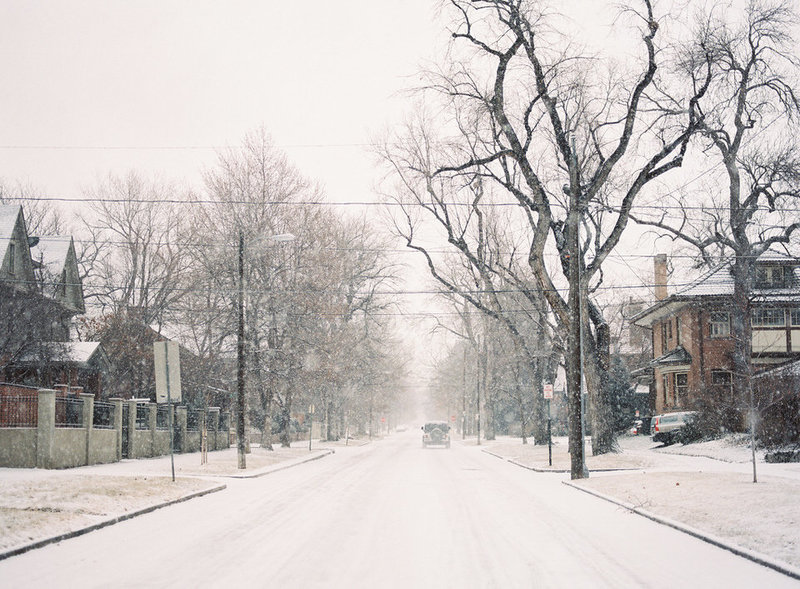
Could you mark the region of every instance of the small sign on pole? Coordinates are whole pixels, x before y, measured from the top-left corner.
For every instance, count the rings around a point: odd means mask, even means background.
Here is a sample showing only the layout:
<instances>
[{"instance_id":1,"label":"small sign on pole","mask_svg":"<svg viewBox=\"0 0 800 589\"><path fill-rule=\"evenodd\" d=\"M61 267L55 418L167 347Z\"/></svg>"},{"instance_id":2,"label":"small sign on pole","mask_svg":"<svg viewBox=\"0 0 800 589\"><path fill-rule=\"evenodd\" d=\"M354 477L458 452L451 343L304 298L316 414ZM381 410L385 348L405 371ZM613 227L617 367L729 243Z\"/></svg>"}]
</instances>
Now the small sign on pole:
<instances>
[{"instance_id":1,"label":"small sign on pole","mask_svg":"<svg viewBox=\"0 0 800 589\"><path fill-rule=\"evenodd\" d=\"M544 399L549 399L547 400L553 399L553 385L550 383L545 383L543 386L543 393Z\"/></svg>"}]
</instances>

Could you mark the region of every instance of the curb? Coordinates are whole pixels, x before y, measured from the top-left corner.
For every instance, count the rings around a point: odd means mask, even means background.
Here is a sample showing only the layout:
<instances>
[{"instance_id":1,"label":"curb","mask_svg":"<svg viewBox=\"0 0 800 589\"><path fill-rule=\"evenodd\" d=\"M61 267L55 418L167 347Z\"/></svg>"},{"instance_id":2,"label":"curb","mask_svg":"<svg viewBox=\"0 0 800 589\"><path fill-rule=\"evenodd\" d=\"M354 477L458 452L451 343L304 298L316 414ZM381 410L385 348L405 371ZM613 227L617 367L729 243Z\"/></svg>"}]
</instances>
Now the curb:
<instances>
[{"instance_id":1,"label":"curb","mask_svg":"<svg viewBox=\"0 0 800 589\"><path fill-rule=\"evenodd\" d=\"M166 502L154 504L146 507L98 522L89 526L19 546L0 553L0 561L51 544L86 534L93 531L142 515L152 512L161 508L166 507L205 495L224 490L228 485L223 484L189 494Z\"/></svg>"},{"instance_id":2,"label":"curb","mask_svg":"<svg viewBox=\"0 0 800 589\"><path fill-rule=\"evenodd\" d=\"M252 473L244 474L231 474L227 475L223 474L208 475L204 474L203 476L218 478L226 478L245 479L256 478L280 471L309 462L314 461L335 453L335 449L325 449L323 450L318 450L316 454L264 467ZM185 476L200 476L198 475L192 475L187 473Z\"/></svg>"},{"instance_id":3,"label":"curb","mask_svg":"<svg viewBox=\"0 0 800 589\"><path fill-rule=\"evenodd\" d=\"M634 513L692 536L713 545L728 551L793 578L800 580L800 569L789 564L745 548L729 543L718 537L704 532L682 523L653 513L599 492L577 485L570 481L562 481L563 484L621 507Z\"/></svg>"},{"instance_id":4,"label":"curb","mask_svg":"<svg viewBox=\"0 0 800 589\"><path fill-rule=\"evenodd\" d=\"M486 449L485 448L482 452L508 462L516 466L524 468L535 472L544 473L569 473L571 469L561 469L536 467L523 464L514 460L492 452ZM591 470L591 472L616 472L637 471L642 470L639 468L596 468Z\"/></svg>"}]
</instances>

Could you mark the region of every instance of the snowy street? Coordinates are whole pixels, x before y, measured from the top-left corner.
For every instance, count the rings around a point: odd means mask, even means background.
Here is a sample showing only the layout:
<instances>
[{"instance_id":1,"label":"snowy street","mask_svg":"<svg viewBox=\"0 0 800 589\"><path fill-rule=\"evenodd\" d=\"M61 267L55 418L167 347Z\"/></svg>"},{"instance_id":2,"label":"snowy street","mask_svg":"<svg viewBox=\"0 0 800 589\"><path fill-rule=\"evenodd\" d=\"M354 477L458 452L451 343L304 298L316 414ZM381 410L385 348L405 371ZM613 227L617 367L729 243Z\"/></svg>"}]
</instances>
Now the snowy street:
<instances>
[{"instance_id":1,"label":"snowy street","mask_svg":"<svg viewBox=\"0 0 800 589\"><path fill-rule=\"evenodd\" d=\"M797 586L797 581L561 484L566 475L530 472L481 452L480 448L454 443L452 449L421 449L416 431L375 444L337 449L332 456L254 480L226 479L228 489L0 562L0 587L200 586L329 587L782 587Z\"/></svg>"}]
</instances>

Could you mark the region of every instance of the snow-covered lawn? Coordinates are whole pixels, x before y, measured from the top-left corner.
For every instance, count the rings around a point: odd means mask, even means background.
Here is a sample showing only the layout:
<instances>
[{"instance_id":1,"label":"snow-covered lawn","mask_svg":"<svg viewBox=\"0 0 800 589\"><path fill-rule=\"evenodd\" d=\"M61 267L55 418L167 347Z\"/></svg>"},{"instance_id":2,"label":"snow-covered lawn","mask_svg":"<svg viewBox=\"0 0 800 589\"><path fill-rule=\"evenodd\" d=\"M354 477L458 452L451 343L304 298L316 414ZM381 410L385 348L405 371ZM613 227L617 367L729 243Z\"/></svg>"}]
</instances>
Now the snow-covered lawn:
<instances>
[{"instance_id":1,"label":"snow-covered lawn","mask_svg":"<svg viewBox=\"0 0 800 589\"><path fill-rule=\"evenodd\" d=\"M59 535L154 505L175 500L195 492L217 487L224 481L199 478L242 474L238 467L237 450L233 448L209 453L207 465L200 465L200 453L174 455L176 480L172 481L169 457L123 461L118 463L60 470L20 469L0 468L0 551ZM246 473L251 474L267 467L309 456L307 444L290 448L275 447L273 453L255 446L246 457Z\"/></svg>"},{"instance_id":2,"label":"snow-covered lawn","mask_svg":"<svg viewBox=\"0 0 800 589\"><path fill-rule=\"evenodd\" d=\"M800 567L800 464L768 464L763 461L763 452L757 451L758 483L754 485L750 449L745 438L734 437L683 446L679 444L666 447L653 443L647 436L620 438L621 452L593 457L587 443L587 464L591 477L573 482L579 485L664 518L671 519L734 544ZM570 469L566 438L557 438L553 447L553 467L548 467L548 446L522 445L519 440L505 438L492 442L484 442L487 451L530 468L562 470Z\"/></svg>"},{"instance_id":3,"label":"snow-covered lawn","mask_svg":"<svg viewBox=\"0 0 800 589\"><path fill-rule=\"evenodd\" d=\"M219 482L179 477L173 484L171 477L157 476L114 476L81 474L49 476L41 471L30 471L28 476L16 472L13 476L6 476L9 469L0 469L0 551L46 538L62 534L156 504L177 499L190 493L217 486Z\"/></svg>"}]
</instances>

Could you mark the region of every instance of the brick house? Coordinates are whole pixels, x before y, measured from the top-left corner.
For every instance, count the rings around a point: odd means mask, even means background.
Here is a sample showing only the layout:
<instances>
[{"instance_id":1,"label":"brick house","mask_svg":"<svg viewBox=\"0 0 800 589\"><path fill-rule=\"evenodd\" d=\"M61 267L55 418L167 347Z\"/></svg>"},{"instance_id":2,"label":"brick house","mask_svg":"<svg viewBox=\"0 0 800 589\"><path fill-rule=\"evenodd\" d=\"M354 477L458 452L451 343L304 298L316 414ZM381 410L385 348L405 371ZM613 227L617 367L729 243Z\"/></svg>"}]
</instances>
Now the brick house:
<instances>
[{"instance_id":1,"label":"brick house","mask_svg":"<svg viewBox=\"0 0 800 589\"><path fill-rule=\"evenodd\" d=\"M732 390L732 355L736 334L731 332L731 314L733 279L729 265L716 268L671 295L667 291L667 262L665 254L655 258L655 303L634 317L631 322L651 330L653 355L652 363L655 413L691 408L693 400L703 393L720 402L735 406ZM764 370L800 358L800 261L778 252L767 251L755 262L756 277L751 304L752 364L755 371Z\"/></svg>"}]
</instances>

